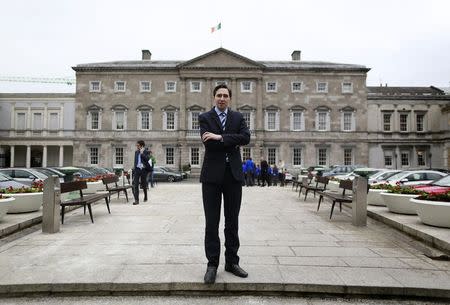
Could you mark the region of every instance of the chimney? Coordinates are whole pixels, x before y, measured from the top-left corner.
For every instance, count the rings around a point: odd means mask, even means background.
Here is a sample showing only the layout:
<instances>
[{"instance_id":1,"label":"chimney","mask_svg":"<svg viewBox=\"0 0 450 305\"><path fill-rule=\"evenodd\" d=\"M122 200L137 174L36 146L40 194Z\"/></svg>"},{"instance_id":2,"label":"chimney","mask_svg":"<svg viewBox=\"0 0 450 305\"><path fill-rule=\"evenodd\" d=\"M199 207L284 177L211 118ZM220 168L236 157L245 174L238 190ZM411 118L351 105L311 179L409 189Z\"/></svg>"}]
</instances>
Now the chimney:
<instances>
[{"instance_id":1,"label":"chimney","mask_svg":"<svg viewBox=\"0 0 450 305\"><path fill-rule=\"evenodd\" d=\"M292 61L300 61L301 57L301 51L299 50L294 50L291 55L292 57Z\"/></svg>"},{"instance_id":2,"label":"chimney","mask_svg":"<svg viewBox=\"0 0 450 305\"><path fill-rule=\"evenodd\" d=\"M148 50L142 50L142 60L151 60L151 55L152 55L150 51Z\"/></svg>"}]
</instances>

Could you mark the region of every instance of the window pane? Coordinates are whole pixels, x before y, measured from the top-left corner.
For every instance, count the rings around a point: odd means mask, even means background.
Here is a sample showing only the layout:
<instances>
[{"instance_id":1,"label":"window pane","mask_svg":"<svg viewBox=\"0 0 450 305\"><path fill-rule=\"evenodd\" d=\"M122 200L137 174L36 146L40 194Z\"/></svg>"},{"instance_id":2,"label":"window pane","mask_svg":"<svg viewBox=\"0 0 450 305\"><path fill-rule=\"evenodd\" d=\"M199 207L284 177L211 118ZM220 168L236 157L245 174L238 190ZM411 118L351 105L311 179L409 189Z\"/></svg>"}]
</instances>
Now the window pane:
<instances>
[{"instance_id":1,"label":"window pane","mask_svg":"<svg viewBox=\"0 0 450 305\"><path fill-rule=\"evenodd\" d=\"M300 92L302 89L302 83L300 82L293 82L292 85L292 92Z\"/></svg>"},{"instance_id":2,"label":"window pane","mask_svg":"<svg viewBox=\"0 0 450 305\"><path fill-rule=\"evenodd\" d=\"M91 147L90 150L90 164L96 164L94 165L98 164L98 148L96 147Z\"/></svg>"},{"instance_id":3,"label":"window pane","mask_svg":"<svg viewBox=\"0 0 450 305\"><path fill-rule=\"evenodd\" d=\"M267 113L268 117L268 129L271 130L275 130L276 128L276 113L274 112L269 112Z\"/></svg>"},{"instance_id":4,"label":"window pane","mask_svg":"<svg viewBox=\"0 0 450 305\"><path fill-rule=\"evenodd\" d=\"M268 148L268 158L267 162L270 164L268 165L272 165L276 164L276 148Z\"/></svg>"},{"instance_id":5,"label":"window pane","mask_svg":"<svg viewBox=\"0 0 450 305\"><path fill-rule=\"evenodd\" d=\"M124 130L124 112L115 112L116 118L116 129L122 130L123 128Z\"/></svg>"},{"instance_id":6,"label":"window pane","mask_svg":"<svg viewBox=\"0 0 450 305\"><path fill-rule=\"evenodd\" d=\"M199 114L201 113L197 112L191 112L191 129L194 130L200 130L199 121L198 122Z\"/></svg>"},{"instance_id":7,"label":"window pane","mask_svg":"<svg viewBox=\"0 0 450 305\"><path fill-rule=\"evenodd\" d=\"M251 148L249 147L243 147L243 153L242 151L243 159L244 160L248 160L246 159L251 158Z\"/></svg>"},{"instance_id":8,"label":"window pane","mask_svg":"<svg viewBox=\"0 0 450 305\"><path fill-rule=\"evenodd\" d=\"M400 131L404 132L407 131L408 131L408 114L400 114Z\"/></svg>"},{"instance_id":9,"label":"window pane","mask_svg":"<svg viewBox=\"0 0 450 305\"><path fill-rule=\"evenodd\" d=\"M418 114L416 117L416 127L417 131L424 131L424 115L422 114Z\"/></svg>"},{"instance_id":10,"label":"window pane","mask_svg":"<svg viewBox=\"0 0 450 305\"><path fill-rule=\"evenodd\" d=\"M247 127L249 128L251 127L250 123L251 117L251 113L249 112L242 112L242 114L246 123Z\"/></svg>"},{"instance_id":11,"label":"window pane","mask_svg":"<svg viewBox=\"0 0 450 305\"><path fill-rule=\"evenodd\" d=\"M191 149L191 165L199 165L200 163L199 148L193 147Z\"/></svg>"},{"instance_id":12,"label":"window pane","mask_svg":"<svg viewBox=\"0 0 450 305\"><path fill-rule=\"evenodd\" d=\"M296 130L301 130L302 128L302 112L294 112L293 115L293 129Z\"/></svg>"},{"instance_id":13,"label":"window pane","mask_svg":"<svg viewBox=\"0 0 450 305\"><path fill-rule=\"evenodd\" d=\"M124 156L123 151L124 153L124 149L121 147L119 147L115 149L115 164L119 165L123 165Z\"/></svg>"},{"instance_id":14,"label":"window pane","mask_svg":"<svg viewBox=\"0 0 450 305\"><path fill-rule=\"evenodd\" d=\"M401 155L401 165L404 166L409 166L409 153L407 152L402 152Z\"/></svg>"},{"instance_id":15,"label":"window pane","mask_svg":"<svg viewBox=\"0 0 450 305\"><path fill-rule=\"evenodd\" d=\"M351 148L348 148L344 149L344 165L352 165L353 163L353 157L352 150Z\"/></svg>"},{"instance_id":16,"label":"window pane","mask_svg":"<svg viewBox=\"0 0 450 305\"><path fill-rule=\"evenodd\" d=\"M25 117L26 119L26 114L24 113L17 113L17 123L16 128L19 130L25 130L26 128L26 122Z\"/></svg>"},{"instance_id":17,"label":"window pane","mask_svg":"<svg viewBox=\"0 0 450 305\"><path fill-rule=\"evenodd\" d=\"M424 166L426 165L425 158L425 151L417 151L417 160L418 166Z\"/></svg>"},{"instance_id":18,"label":"window pane","mask_svg":"<svg viewBox=\"0 0 450 305\"><path fill-rule=\"evenodd\" d=\"M322 165L326 166L327 164L327 149L325 148L320 148L318 151L318 165Z\"/></svg>"},{"instance_id":19,"label":"window pane","mask_svg":"<svg viewBox=\"0 0 450 305\"><path fill-rule=\"evenodd\" d=\"M391 114L389 113L384 113L383 116L383 130L386 131L391 131Z\"/></svg>"},{"instance_id":20,"label":"window pane","mask_svg":"<svg viewBox=\"0 0 450 305\"><path fill-rule=\"evenodd\" d=\"M294 148L293 151L293 164L294 166L298 166L302 165L302 149L300 148Z\"/></svg>"},{"instance_id":21,"label":"window pane","mask_svg":"<svg viewBox=\"0 0 450 305\"><path fill-rule=\"evenodd\" d=\"M167 112L166 115L166 129L170 130L174 130L175 124L175 113L173 112Z\"/></svg>"},{"instance_id":22,"label":"window pane","mask_svg":"<svg viewBox=\"0 0 450 305\"><path fill-rule=\"evenodd\" d=\"M318 115L318 130L321 131L325 131L327 126L326 126L327 124L326 123L327 113L323 112L319 112Z\"/></svg>"},{"instance_id":23,"label":"window pane","mask_svg":"<svg viewBox=\"0 0 450 305\"><path fill-rule=\"evenodd\" d=\"M344 115L344 131L351 131L352 129L352 113L350 112L345 112Z\"/></svg>"},{"instance_id":24,"label":"window pane","mask_svg":"<svg viewBox=\"0 0 450 305\"><path fill-rule=\"evenodd\" d=\"M167 147L166 150L166 164L169 165L173 165L174 163L174 148L172 147Z\"/></svg>"},{"instance_id":25,"label":"window pane","mask_svg":"<svg viewBox=\"0 0 450 305\"><path fill-rule=\"evenodd\" d=\"M51 130L55 130L59 129L59 120L58 113L50 113L49 122L49 129Z\"/></svg>"},{"instance_id":26,"label":"window pane","mask_svg":"<svg viewBox=\"0 0 450 305\"><path fill-rule=\"evenodd\" d=\"M34 113L33 116L33 129L36 130L41 130L42 128L42 113Z\"/></svg>"},{"instance_id":27,"label":"window pane","mask_svg":"<svg viewBox=\"0 0 450 305\"><path fill-rule=\"evenodd\" d=\"M142 111L141 114L141 123L142 129L143 129L147 130L150 129L150 113L147 111Z\"/></svg>"}]
</instances>

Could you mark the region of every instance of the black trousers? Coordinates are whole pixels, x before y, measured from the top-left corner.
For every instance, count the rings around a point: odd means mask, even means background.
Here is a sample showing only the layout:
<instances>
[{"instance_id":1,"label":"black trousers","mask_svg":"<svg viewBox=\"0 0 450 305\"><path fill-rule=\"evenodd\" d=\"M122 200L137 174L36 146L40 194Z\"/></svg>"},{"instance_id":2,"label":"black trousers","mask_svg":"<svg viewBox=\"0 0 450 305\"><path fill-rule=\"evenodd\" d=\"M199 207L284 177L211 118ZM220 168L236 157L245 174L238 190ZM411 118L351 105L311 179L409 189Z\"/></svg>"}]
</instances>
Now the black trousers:
<instances>
[{"instance_id":1,"label":"black trousers","mask_svg":"<svg viewBox=\"0 0 450 305\"><path fill-rule=\"evenodd\" d=\"M139 185L144 191L144 197L147 198L147 190L148 186L147 177L148 171L145 169L135 168L133 171L132 189L134 198L136 202L139 202Z\"/></svg>"},{"instance_id":2,"label":"black trousers","mask_svg":"<svg viewBox=\"0 0 450 305\"><path fill-rule=\"evenodd\" d=\"M236 181L233 177L228 164L225 171L224 184L204 183L202 185L203 204L206 222L205 229L205 252L208 262L208 266L219 266L220 252L221 245L219 235L219 223L220 221L222 194L224 203L225 226L224 230L225 240L225 262L228 264L239 264L238 250L240 245L238 233L238 222L242 196L242 182Z\"/></svg>"}]
</instances>

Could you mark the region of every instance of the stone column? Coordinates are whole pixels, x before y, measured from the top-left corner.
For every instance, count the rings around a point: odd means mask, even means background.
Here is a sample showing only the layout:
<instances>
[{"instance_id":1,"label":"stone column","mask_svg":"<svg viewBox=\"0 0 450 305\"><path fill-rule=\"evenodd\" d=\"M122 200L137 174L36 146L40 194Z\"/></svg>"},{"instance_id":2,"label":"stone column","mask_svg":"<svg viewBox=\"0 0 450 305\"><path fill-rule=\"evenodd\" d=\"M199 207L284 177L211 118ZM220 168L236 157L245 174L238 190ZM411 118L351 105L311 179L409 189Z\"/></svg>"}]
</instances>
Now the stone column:
<instances>
[{"instance_id":1,"label":"stone column","mask_svg":"<svg viewBox=\"0 0 450 305\"><path fill-rule=\"evenodd\" d=\"M31 146L29 145L27 145L26 156L26 168L30 168L31 166Z\"/></svg>"},{"instance_id":2,"label":"stone column","mask_svg":"<svg viewBox=\"0 0 450 305\"><path fill-rule=\"evenodd\" d=\"M353 189L354 195L353 193L352 208L352 225L357 226L367 226L367 192L368 182L366 178L362 177L356 177L353 182Z\"/></svg>"},{"instance_id":3,"label":"stone column","mask_svg":"<svg viewBox=\"0 0 450 305\"><path fill-rule=\"evenodd\" d=\"M43 154L42 163L42 167L47 167L47 147L45 144L43 147Z\"/></svg>"},{"instance_id":4,"label":"stone column","mask_svg":"<svg viewBox=\"0 0 450 305\"><path fill-rule=\"evenodd\" d=\"M60 184L58 176L52 174L52 176L44 180L43 204L42 221L42 233L55 233L59 232L60 228Z\"/></svg>"},{"instance_id":5,"label":"stone column","mask_svg":"<svg viewBox=\"0 0 450 305\"><path fill-rule=\"evenodd\" d=\"M16 146L12 145L10 147L10 167L14 167L15 155L15 147Z\"/></svg>"},{"instance_id":6,"label":"stone column","mask_svg":"<svg viewBox=\"0 0 450 305\"><path fill-rule=\"evenodd\" d=\"M64 157L64 147L65 146L61 145L59 147L59 166L61 167L65 166L63 165Z\"/></svg>"}]
</instances>

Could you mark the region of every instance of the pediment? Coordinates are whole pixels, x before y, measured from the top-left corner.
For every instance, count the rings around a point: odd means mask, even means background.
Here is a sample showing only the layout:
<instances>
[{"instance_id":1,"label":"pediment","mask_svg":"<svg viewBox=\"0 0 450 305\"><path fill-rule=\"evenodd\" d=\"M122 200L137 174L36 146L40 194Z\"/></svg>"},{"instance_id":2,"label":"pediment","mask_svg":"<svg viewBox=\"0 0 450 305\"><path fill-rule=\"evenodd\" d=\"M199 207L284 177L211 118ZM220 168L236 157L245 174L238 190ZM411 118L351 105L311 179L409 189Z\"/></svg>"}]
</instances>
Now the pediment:
<instances>
[{"instance_id":1,"label":"pediment","mask_svg":"<svg viewBox=\"0 0 450 305\"><path fill-rule=\"evenodd\" d=\"M232 68L239 69L259 69L263 68L263 65L257 62L233 52L223 48L219 48L210 52L197 57L183 63L178 66L181 69L212 69L210 68L219 69L224 68L228 69Z\"/></svg>"},{"instance_id":2,"label":"pediment","mask_svg":"<svg viewBox=\"0 0 450 305\"><path fill-rule=\"evenodd\" d=\"M188 109L186 110L191 111L205 111L205 108L196 104L193 105L186 108Z\"/></svg>"},{"instance_id":3,"label":"pediment","mask_svg":"<svg viewBox=\"0 0 450 305\"><path fill-rule=\"evenodd\" d=\"M249 105L246 104L237 108L238 111L253 111L257 110L253 107Z\"/></svg>"},{"instance_id":4,"label":"pediment","mask_svg":"<svg viewBox=\"0 0 450 305\"><path fill-rule=\"evenodd\" d=\"M177 111L180 109L174 106L169 104L169 105L166 106L161 108L161 110L166 111Z\"/></svg>"}]
</instances>

